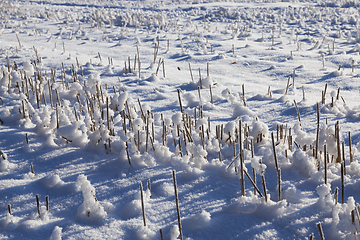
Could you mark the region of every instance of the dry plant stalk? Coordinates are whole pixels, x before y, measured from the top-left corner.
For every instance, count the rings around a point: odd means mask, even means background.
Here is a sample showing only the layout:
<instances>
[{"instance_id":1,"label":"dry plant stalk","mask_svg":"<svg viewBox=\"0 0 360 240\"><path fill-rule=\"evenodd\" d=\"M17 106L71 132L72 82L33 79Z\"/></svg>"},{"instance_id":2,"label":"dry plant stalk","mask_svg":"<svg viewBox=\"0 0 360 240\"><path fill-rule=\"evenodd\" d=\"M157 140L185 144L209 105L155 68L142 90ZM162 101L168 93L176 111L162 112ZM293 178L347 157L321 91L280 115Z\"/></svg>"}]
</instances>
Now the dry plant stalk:
<instances>
[{"instance_id":1,"label":"dry plant stalk","mask_svg":"<svg viewBox=\"0 0 360 240\"><path fill-rule=\"evenodd\" d=\"M336 187L334 194L335 205L337 205L338 201L338 187Z\"/></svg>"},{"instance_id":2,"label":"dry plant stalk","mask_svg":"<svg viewBox=\"0 0 360 240\"><path fill-rule=\"evenodd\" d=\"M344 204L344 163L341 163L341 196L342 204Z\"/></svg>"},{"instance_id":3,"label":"dry plant stalk","mask_svg":"<svg viewBox=\"0 0 360 240\"><path fill-rule=\"evenodd\" d=\"M190 62L189 63L189 69L191 76L192 82L194 82L194 80L191 67Z\"/></svg>"},{"instance_id":4,"label":"dry plant stalk","mask_svg":"<svg viewBox=\"0 0 360 240\"><path fill-rule=\"evenodd\" d=\"M244 105L246 108L246 103L245 96L244 83L242 86L243 99Z\"/></svg>"},{"instance_id":5,"label":"dry plant stalk","mask_svg":"<svg viewBox=\"0 0 360 240\"><path fill-rule=\"evenodd\" d=\"M275 165L276 170L278 177L278 189L279 201L281 201L281 171L278 166L278 162L276 152L274 138L274 136L273 131L271 134L273 150Z\"/></svg>"},{"instance_id":6,"label":"dry plant stalk","mask_svg":"<svg viewBox=\"0 0 360 240\"><path fill-rule=\"evenodd\" d=\"M126 141L126 151L129 164L131 166L130 156L129 155L128 148L128 144Z\"/></svg>"},{"instance_id":7,"label":"dry plant stalk","mask_svg":"<svg viewBox=\"0 0 360 240\"><path fill-rule=\"evenodd\" d=\"M147 187L150 193L151 196L151 186L150 179L148 179L147 182Z\"/></svg>"},{"instance_id":8,"label":"dry plant stalk","mask_svg":"<svg viewBox=\"0 0 360 240\"><path fill-rule=\"evenodd\" d=\"M252 168L253 176L253 181L256 186L256 173L254 168ZM254 195L256 195L256 190L254 187Z\"/></svg>"},{"instance_id":9,"label":"dry plant stalk","mask_svg":"<svg viewBox=\"0 0 360 240\"><path fill-rule=\"evenodd\" d=\"M304 86L302 86L303 97L303 101L305 101L306 100L305 95L305 93Z\"/></svg>"},{"instance_id":10,"label":"dry plant stalk","mask_svg":"<svg viewBox=\"0 0 360 240\"><path fill-rule=\"evenodd\" d=\"M46 199L46 210L49 211L49 197L47 194Z\"/></svg>"},{"instance_id":11,"label":"dry plant stalk","mask_svg":"<svg viewBox=\"0 0 360 240\"><path fill-rule=\"evenodd\" d=\"M339 100L340 88L339 86L337 93L336 100Z\"/></svg>"},{"instance_id":12,"label":"dry plant stalk","mask_svg":"<svg viewBox=\"0 0 360 240\"><path fill-rule=\"evenodd\" d=\"M143 221L145 227L146 225L145 210L144 202L143 189L142 184L140 181L140 185L141 199L142 209Z\"/></svg>"},{"instance_id":13,"label":"dry plant stalk","mask_svg":"<svg viewBox=\"0 0 360 240\"><path fill-rule=\"evenodd\" d=\"M335 125L335 132L337 147L337 154L336 163L341 163L341 153L340 142L339 125L339 121L337 121L337 123Z\"/></svg>"},{"instance_id":14,"label":"dry plant stalk","mask_svg":"<svg viewBox=\"0 0 360 240\"><path fill-rule=\"evenodd\" d=\"M244 196L245 196L245 187L243 166L244 162L243 148L242 131L242 122L240 118L239 123L239 144L240 166L240 171L241 176L240 180L241 188L241 195Z\"/></svg>"},{"instance_id":15,"label":"dry plant stalk","mask_svg":"<svg viewBox=\"0 0 360 240\"><path fill-rule=\"evenodd\" d=\"M156 73L156 77L157 75L159 70L162 62L160 61L163 59L159 58L158 67L157 65Z\"/></svg>"},{"instance_id":16,"label":"dry plant stalk","mask_svg":"<svg viewBox=\"0 0 360 240\"><path fill-rule=\"evenodd\" d=\"M180 213L179 204L178 195L176 179L176 174L174 169L173 172L173 180L175 193L176 205L177 211L178 223L180 235L180 239L183 240L182 228L181 223Z\"/></svg>"},{"instance_id":17,"label":"dry plant stalk","mask_svg":"<svg viewBox=\"0 0 360 240\"><path fill-rule=\"evenodd\" d=\"M317 105L317 125L316 140L316 147L315 158L318 159L319 142L319 138L320 124L320 107L318 102Z\"/></svg>"},{"instance_id":18,"label":"dry plant stalk","mask_svg":"<svg viewBox=\"0 0 360 240\"><path fill-rule=\"evenodd\" d=\"M327 82L325 85L325 88L322 95L322 104L325 104L325 101L326 97L325 99L327 87Z\"/></svg>"},{"instance_id":19,"label":"dry plant stalk","mask_svg":"<svg viewBox=\"0 0 360 240\"><path fill-rule=\"evenodd\" d=\"M279 200L280 202L282 198L281 197L281 169L278 169L278 190Z\"/></svg>"},{"instance_id":20,"label":"dry plant stalk","mask_svg":"<svg viewBox=\"0 0 360 240\"><path fill-rule=\"evenodd\" d=\"M324 179L326 185L327 183L327 152L326 143L324 146Z\"/></svg>"},{"instance_id":21,"label":"dry plant stalk","mask_svg":"<svg viewBox=\"0 0 360 240\"><path fill-rule=\"evenodd\" d=\"M322 227L320 222L316 224L319 231L320 236L321 240L325 240L325 239Z\"/></svg>"},{"instance_id":22,"label":"dry plant stalk","mask_svg":"<svg viewBox=\"0 0 360 240\"><path fill-rule=\"evenodd\" d=\"M211 102L213 105L213 101L212 88L210 83L209 87L210 91Z\"/></svg>"},{"instance_id":23,"label":"dry plant stalk","mask_svg":"<svg viewBox=\"0 0 360 240\"><path fill-rule=\"evenodd\" d=\"M267 202L268 199L266 186L265 175L264 177L265 173L264 173L260 176L262 176L262 184L265 198L265 202Z\"/></svg>"},{"instance_id":24,"label":"dry plant stalk","mask_svg":"<svg viewBox=\"0 0 360 240\"><path fill-rule=\"evenodd\" d=\"M39 198L39 194L36 194L37 209L39 218L41 217L40 209Z\"/></svg>"},{"instance_id":25,"label":"dry plant stalk","mask_svg":"<svg viewBox=\"0 0 360 240\"><path fill-rule=\"evenodd\" d=\"M260 191L256 185L256 184L251 178L245 169L243 170L246 175L250 181L253 185L255 190L258 192L261 197L263 197L262 193Z\"/></svg>"},{"instance_id":26,"label":"dry plant stalk","mask_svg":"<svg viewBox=\"0 0 360 240\"><path fill-rule=\"evenodd\" d=\"M301 122L299 110L297 104L295 100L294 99L294 103L297 111L298 119L301 127Z\"/></svg>"},{"instance_id":27,"label":"dry plant stalk","mask_svg":"<svg viewBox=\"0 0 360 240\"><path fill-rule=\"evenodd\" d=\"M291 87L295 88L294 84L295 80L295 68L293 71L293 85L292 83L293 86Z\"/></svg>"},{"instance_id":28,"label":"dry plant stalk","mask_svg":"<svg viewBox=\"0 0 360 240\"><path fill-rule=\"evenodd\" d=\"M164 240L163 236L162 229L160 229L160 234L161 240Z\"/></svg>"},{"instance_id":29,"label":"dry plant stalk","mask_svg":"<svg viewBox=\"0 0 360 240\"><path fill-rule=\"evenodd\" d=\"M149 112L148 112L146 124L147 124L146 127L146 152L148 152L148 146L149 132L149 119L150 115L149 117Z\"/></svg>"},{"instance_id":30,"label":"dry plant stalk","mask_svg":"<svg viewBox=\"0 0 360 240\"><path fill-rule=\"evenodd\" d=\"M350 159L350 163L354 162L353 161L352 147L351 144L352 146L351 141L351 135L350 130L348 134L349 138L349 149Z\"/></svg>"},{"instance_id":31,"label":"dry plant stalk","mask_svg":"<svg viewBox=\"0 0 360 240\"><path fill-rule=\"evenodd\" d=\"M286 85L285 95L286 97L289 87L290 77L288 77L287 86Z\"/></svg>"},{"instance_id":32,"label":"dry plant stalk","mask_svg":"<svg viewBox=\"0 0 360 240\"><path fill-rule=\"evenodd\" d=\"M198 87L203 88L202 83L201 70L199 67L199 84L200 86Z\"/></svg>"},{"instance_id":33,"label":"dry plant stalk","mask_svg":"<svg viewBox=\"0 0 360 240\"><path fill-rule=\"evenodd\" d=\"M360 216L359 212L358 207L355 207L355 211L360 225Z\"/></svg>"},{"instance_id":34,"label":"dry plant stalk","mask_svg":"<svg viewBox=\"0 0 360 240\"><path fill-rule=\"evenodd\" d=\"M165 78L165 71L164 60L162 60L163 72L163 78Z\"/></svg>"},{"instance_id":35,"label":"dry plant stalk","mask_svg":"<svg viewBox=\"0 0 360 240\"><path fill-rule=\"evenodd\" d=\"M181 95L181 93L180 95L181 89L178 88L177 90L178 94L180 109L180 110L183 114L184 110L182 106Z\"/></svg>"},{"instance_id":36,"label":"dry plant stalk","mask_svg":"<svg viewBox=\"0 0 360 240\"><path fill-rule=\"evenodd\" d=\"M346 169L345 154L345 144L343 140L342 145L342 162L344 165L344 175L346 175Z\"/></svg>"},{"instance_id":37,"label":"dry plant stalk","mask_svg":"<svg viewBox=\"0 0 360 240\"><path fill-rule=\"evenodd\" d=\"M271 133L272 143L273 150L275 165L275 166L277 173L279 169L278 167L278 163L276 153L274 138L274 136L273 132Z\"/></svg>"}]
</instances>

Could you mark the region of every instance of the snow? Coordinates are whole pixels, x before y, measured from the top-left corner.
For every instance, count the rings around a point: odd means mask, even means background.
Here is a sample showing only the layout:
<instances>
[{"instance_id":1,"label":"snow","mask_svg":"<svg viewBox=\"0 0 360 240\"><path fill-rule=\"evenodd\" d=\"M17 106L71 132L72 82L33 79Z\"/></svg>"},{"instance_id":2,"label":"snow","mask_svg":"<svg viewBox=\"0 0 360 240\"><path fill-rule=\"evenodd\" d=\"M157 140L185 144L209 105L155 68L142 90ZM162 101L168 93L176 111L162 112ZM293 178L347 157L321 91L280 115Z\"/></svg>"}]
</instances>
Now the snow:
<instances>
[{"instance_id":1,"label":"snow","mask_svg":"<svg viewBox=\"0 0 360 240\"><path fill-rule=\"evenodd\" d=\"M354 239L358 237L359 221L356 211L360 200L360 160L358 154L360 146L359 43L359 1L286 0L230 1L197 0L193 1L65 0L5 0L0 3L0 196L0 239L160 239L160 229L165 239L241 239L308 239L311 234L319 238L317 223L321 223L326 239ZM176 172L181 232L179 227L172 170ZM255 194L253 183L241 171L241 167L252 178L260 192ZM342 177L339 155L345 170ZM139 186L140 181L144 190L142 199ZM241 189L240 180L244 180L245 189Z\"/></svg>"}]
</instances>

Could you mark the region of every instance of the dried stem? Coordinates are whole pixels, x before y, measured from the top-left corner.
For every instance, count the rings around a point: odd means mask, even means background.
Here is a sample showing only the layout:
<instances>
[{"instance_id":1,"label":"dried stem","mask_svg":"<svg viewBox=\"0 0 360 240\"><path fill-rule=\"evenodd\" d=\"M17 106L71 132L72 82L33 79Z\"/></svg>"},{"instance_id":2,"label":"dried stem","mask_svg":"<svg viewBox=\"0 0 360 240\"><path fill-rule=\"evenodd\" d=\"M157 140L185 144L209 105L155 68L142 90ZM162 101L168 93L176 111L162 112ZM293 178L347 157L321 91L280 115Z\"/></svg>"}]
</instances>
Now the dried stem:
<instances>
[{"instance_id":1,"label":"dried stem","mask_svg":"<svg viewBox=\"0 0 360 240\"><path fill-rule=\"evenodd\" d=\"M8 204L8 211L10 215L12 215L11 208L11 204Z\"/></svg>"},{"instance_id":2,"label":"dried stem","mask_svg":"<svg viewBox=\"0 0 360 240\"><path fill-rule=\"evenodd\" d=\"M337 156L336 161L337 163L341 163L341 153L340 142L339 125L339 121L337 121L337 123L335 125L335 132L337 147Z\"/></svg>"},{"instance_id":3,"label":"dried stem","mask_svg":"<svg viewBox=\"0 0 360 240\"><path fill-rule=\"evenodd\" d=\"M315 158L318 159L319 141L319 137L320 123L320 107L318 102L317 104L317 128L316 141Z\"/></svg>"},{"instance_id":4,"label":"dried stem","mask_svg":"<svg viewBox=\"0 0 360 240\"><path fill-rule=\"evenodd\" d=\"M275 165L275 166L277 173L279 169L278 167L278 163L276 153L274 138L273 131L271 134L272 142L273 150Z\"/></svg>"},{"instance_id":5,"label":"dried stem","mask_svg":"<svg viewBox=\"0 0 360 240\"><path fill-rule=\"evenodd\" d=\"M256 184L251 178L245 169L243 170L246 175L250 181L253 185L255 190L258 192L261 197L263 197L262 193L260 191L256 185Z\"/></svg>"},{"instance_id":6,"label":"dried stem","mask_svg":"<svg viewBox=\"0 0 360 240\"><path fill-rule=\"evenodd\" d=\"M180 91L182 90L178 88L177 90L178 94L180 109L181 112L184 112L184 110L182 106L181 96Z\"/></svg>"},{"instance_id":7,"label":"dried stem","mask_svg":"<svg viewBox=\"0 0 360 240\"><path fill-rule=\"evenodd\" d=\"M145 210L144 202L143 189L142 184L140 181L140 185L141 199L142 209L143 221L145 227L146 225Z\"/></svg>"},{"instance_id":8,"label":"dried stem","mask_svg":"<svg viewBox=\"0 0 360 240\"><path fill-rule=\"evenodd\" d=\"M341 163L341 196L342 204L344 204L344 165L345 164Z\"/></svg>"},{"instance_id":9,"label":"dried stem","mask_svg":"<svg viewBox=\"0 0 360 240\"><path fill-rule=\"evenodd\" d=\"M352 146L351 141L351 135L350 130L348 134L349 138L349 149L350 159L350 163L354 162L353 161L352 147L351 144Z\"/></svg>"},{"instance_id":10,"label":"dried stem","mask_svg":"<svg viewBox=\"0 0 360 240\"><path fill-rule=\"evenodd\" d=\"M301 127L301 122L299 110L297 104L295 100L294 99L294 103L297 111L298 119Z\"/></svg>"},{"instance_id":11,"label":"dried stem","mask_svg":"<svg viewBox=\"0 0 360 240\"><path fill-rule=\"evenodd\" d=\"M265 198L265 202L267 202L268 199L267 194L266 183L264 173L260 176L262 176L262 184Z\"/></svg>"},{"instance_id":12,"label":"dried stem","mask_svg":"<svg viewBox=\"0 0 360 240\"><path fill-rule=\"evenodd\" d=\"M239 152L240 158L240 170L241 178L240 176L241 191L241 195L244 196L245 196L245 190L244 173L243 169L244 161L243 149L242 132L242 122L240 118L239 123L239 148L240 154Z\"/></svg>"},{"instance_id":13,"label":"dried stem","mask_svg":"<svg viewBox=\"0 0 360 240\"><path fill-rule=\"evenodd\" d=\"M243 83L242 88L243 98L244 106L246 106L245 93L244 85Z\"/></svg>"},{"instance_id":14,"label":"dried stem","mask_svg":"<svg viewBox=\"0 0 360 240\"><path fill-rule=\"evenodd\" d=\"M191 75L192 83L194 80L191 67L190 62L189 63L189 70Z\"/></svg>"},{"instance_id":15,"label":"dried stem","mask_svg":"<svg viewBox=\"0 0 360 240\"><path fill-rule=\"evenodd\" d=\"M37 209L39 217L40 218L41 217L40 208L39 198L39 194L36 194Z\"/></svg>"},{"instance_id":16,"label":"dried stem","mask_svg":"<svg viewBox=\"0 0 360 240\"><path fill-rule=\"evenodd\" d=\"M46 210L49 211L49 196L46 196Z\"/></svg>"},{"instance_id":17,"label":"dried stem","mask_svg":"<svg viewBox=\"0 0 360 240\"><path fill-rule=\"evenodd\" d=\"M325 240L325 239L322 227L320 222L316 224L319 231L320 236L321 240Z\"/></svg>"},{"instance_id":18,"label":"dried stem","mask_svg":"<svg viewBox=\"0 0 360 240\"><path fill-rule=\"evenodd\" d=\"M324 148L324 179L326 185L327 183L327 148L325 143Z\"/></svg>"},{"instance_id":19,"label":"dried stem","mask_svg":"<svg viewBox=\"0 0 360 240\"><path fill-rule=\"evenodd\" d=\"M176 174L174 169L173 171L173 179L175 194L176 205L177 211L178 223L180 235L180 239L183 240L182 230L180 214L179 204L178 195L176 179Z\"/></svg>"}]
</instances>

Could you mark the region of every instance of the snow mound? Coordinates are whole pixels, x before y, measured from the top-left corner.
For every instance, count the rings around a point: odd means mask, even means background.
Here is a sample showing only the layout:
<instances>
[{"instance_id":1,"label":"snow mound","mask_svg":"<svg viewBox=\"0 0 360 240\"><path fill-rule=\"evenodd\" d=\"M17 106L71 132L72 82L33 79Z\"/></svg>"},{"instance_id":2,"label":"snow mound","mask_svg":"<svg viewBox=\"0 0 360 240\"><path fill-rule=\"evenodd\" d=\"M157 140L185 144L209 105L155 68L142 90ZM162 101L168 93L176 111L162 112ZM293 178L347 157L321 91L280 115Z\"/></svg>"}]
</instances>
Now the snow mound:
<instances>
[{"instance_id":1,"label":"snow mound","mask_svg":"<svg viewBox=\"0 0 360 240\"><path fill-rule=\"evenodd\" d=\"M59 176L59 175L56 174L56 175L49 176L42 179L41 181L44 187L48 188L52 188L57 186L61 186L64 185L64 181L61 180Z\"/></svg>"},{"instance_id":2,"label":"snow mound","mask_svg":"<svg viewBox=\"0 0 360 240\"><path fill-rule=\"evenodd\" d=\"M155 239L156 234L157 233L149 228L150 227L145 226L141 226L136 229L136 238L140 240L141 239L147 240L150 239Z\"/></svg>"},{"instance_id":3,"label":"snow mound","mask_svg":"<svg viewBox=\"0 0 360 240\"><path fill-rule=\"evenodd\" d=\"M238 117L246 117L244 116L251 117L255 117L256 114L251 110L247 107L242 104L244 103L237 102L232 104L233 110L232 118L234 119Z\"/></svg>"},{"instance_id":4,"label":"snow mound","mask_svg":"<svg viewBox=\"0 0 360 240\"><path fill-rule=\"evenodd\" d=\"M50 240L62 240L62 227L56 226L53 231L50 237Z\"/></svg>"},{"instance_id":5,"label":"snow mound","mask_svg":"<svg viewBox=\"0 0 360 240\"><path fill-rule=\"evenodd\" d=\"M292 163L292 167L298 171L300 173L305 176L309 178L318 171L316 166L315 159L311 156L307 155L306 152L302 151L303 150L296 149L296 150L293 155Z\"/></svg>"},{"instance_id":6,"label":"snow mound","mask_svg":"<svg viewBox=\"0 0 360 240\"><path fill-rule=\"evenodd\" d=\"M92 225L101 224L106 217L107 215L102 205L100 204L95 195L95 189L90 183L90 181L88 181L86 176L82 174L83 175L79 175L77 180L77 184L81 189L84 200L84 201L79 207L77 211L76 218L76 220L83 223Z\"/></svg>"},{"instance_id":7,"label":"snow mound","mask_svg":"<svg viewBox=\"0 0 360 240\"><path fill-rule=\"evenodd\" d=\"M316 189L316 191L319 196L319 198L317 202L318 207L322 208L323 209L331 210L333 208L334 204L333 198L331 194L331 184L327 183L329 184L323 184L319 185Z\"/></svg>"},{"instance_id":8,"label":"snow mound","mask_svg":"<svg viewBox=\"0 0 360 240\"><path fill-rule=\"evenodd\" d=\"M7 171L10 167L11 169L11 165L13 164L9 163L8 159L7 161L7 157L6 153L5 153L0 150L0 172L2 172Z\"/></svg>"},{"instance_id":9,"label":"snow mound","mask_svg":"<svg viewBox=\"0 0 360 240\"><path fill-rule=\"evenodd\" d=\"M191 231L197 230L205 228L209 226L211 221L211 214L208 212L204 210L201 211L201 212L194 215L190 217L183 220L182 223L184 227L184 229Z\"/></svg>"},{"instance_id":10,"label":"snow mound","mask_svg":"<svg viewBox=\"0 0 360 240\"><path fill-rule=\"evenodd\" d=\"M223 208L223 211L228 212L240 214L253 214L258 217L267 220L271 220L283 216L286 212L287 201L285 199L281 201L277 202L272 201L268 193L268 199L266 203L265 198L259 198L258 195L246 196L242 196L237 199L233 199L230 205Z\"/></svg>"}]
</instances>

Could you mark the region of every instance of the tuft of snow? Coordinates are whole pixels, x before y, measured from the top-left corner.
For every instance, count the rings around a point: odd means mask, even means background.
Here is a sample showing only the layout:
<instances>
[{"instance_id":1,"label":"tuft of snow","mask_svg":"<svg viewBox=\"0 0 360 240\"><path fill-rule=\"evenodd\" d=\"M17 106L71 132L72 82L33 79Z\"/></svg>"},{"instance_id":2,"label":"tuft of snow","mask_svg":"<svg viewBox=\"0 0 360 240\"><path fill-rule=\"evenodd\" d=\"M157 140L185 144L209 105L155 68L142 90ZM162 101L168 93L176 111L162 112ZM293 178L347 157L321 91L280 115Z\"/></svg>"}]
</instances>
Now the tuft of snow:
<instances>
[{"instance_id":1,"label":"tuft of snow","mask_svg":"<svg viewBox=\"0 0 360 240\"><path fill-rule=\"evenodd\" d=\"M201 212L194 215L183 220L182 219L182 224L187 231L194 231L198 230L203 229L209 226L211 222L211 214L208 212L204 210L201 211Z\"/></svg>"},{"instance_id":2,"label":"tuft of snow","mask_svg":"<svg viewBox=\"0 0 360 240\"><path fill-rule=\"evenodd\" d=\"M56 226L55 227L50 237L50 240L60 240L64 239L62 237L62 227Z\"/></svg>"},{"instance_id":3,"label":"tuft of snow","mask_svg":"<svg viewBox=\"0 0 360 240\"><path fill-rule=\"evenodd\" d=\"M95 195L95 189L87 179L88 178L84 175L82 174L78 176L77 180L77 184L80 189L81 189L84 200L82 204L78 208L76 216L76 220L83 223L92 225L95 224L101 224L105 219L107 215L107 214L104 209L104 207L100 204Z\"/></svg>"}]
</instances>

